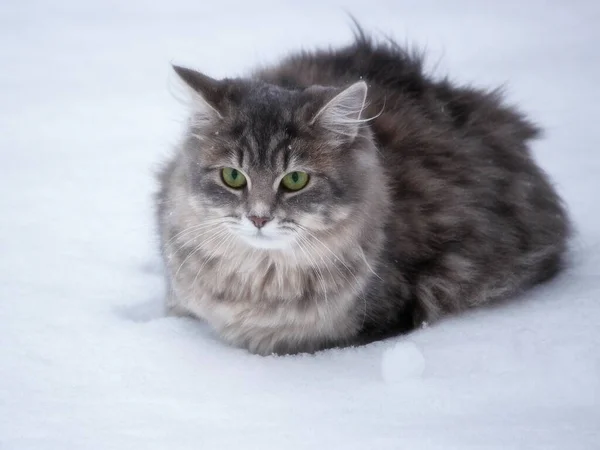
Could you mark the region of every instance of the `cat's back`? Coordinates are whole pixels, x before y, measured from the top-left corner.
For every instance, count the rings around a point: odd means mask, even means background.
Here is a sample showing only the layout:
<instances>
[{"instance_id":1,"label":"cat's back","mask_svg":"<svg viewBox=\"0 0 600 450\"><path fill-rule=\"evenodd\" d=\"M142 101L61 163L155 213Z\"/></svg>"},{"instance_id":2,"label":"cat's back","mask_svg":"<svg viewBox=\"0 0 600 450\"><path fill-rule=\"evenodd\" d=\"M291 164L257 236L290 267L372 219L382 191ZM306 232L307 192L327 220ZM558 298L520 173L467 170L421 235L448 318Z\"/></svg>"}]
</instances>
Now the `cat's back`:
<instances>
[{"instance_id":1,"label":"cat's back","mask_svg":"<svg viewBox=\"0 0 600 450\"><path fill-rule=\"evenodd\" d=\"M312 52L304 51L290 56L278 65L258 72L257 76L269 82L291 88L300 88L314 85L337 86L343 86L362 79L371 83L376 83L379 88L394 89L419 95L425 92L429 86L429 82L423 73L421 56L416 52L410 52L391 42L384 44L375 42L362 33L358 33L353 44L342 48L316 51Z\"/></svg>"},{"instance_id":2,"label":"cat's back","mask_svg":"<svg viewBox=\"0 0 600 450\"><path fill-rule=\"evenodd\" d=\"M377 42L358 29L353 43L343 48L300 52L291 56L274 66L256 72L255 76L270 83L293 89L316 85L344 87L359 80L367 81L369 87L368 104L363 116L372 118L373 129L379 139L383 141L392 137L386 130L386 122L393 122L394 133L397 133L396 121L403 120L409 125L415 123L409 131L414 134L427 128L437 135L458 131L464 136L489 137L494 129L511 134L522 141L536 137L539 133L538 129L515 110L505 105L499 90L485 90L458 85L446 79L436 80L425 72L423 54L414 49L404 48L391 40Z\"/></svg>"}]
</instances>

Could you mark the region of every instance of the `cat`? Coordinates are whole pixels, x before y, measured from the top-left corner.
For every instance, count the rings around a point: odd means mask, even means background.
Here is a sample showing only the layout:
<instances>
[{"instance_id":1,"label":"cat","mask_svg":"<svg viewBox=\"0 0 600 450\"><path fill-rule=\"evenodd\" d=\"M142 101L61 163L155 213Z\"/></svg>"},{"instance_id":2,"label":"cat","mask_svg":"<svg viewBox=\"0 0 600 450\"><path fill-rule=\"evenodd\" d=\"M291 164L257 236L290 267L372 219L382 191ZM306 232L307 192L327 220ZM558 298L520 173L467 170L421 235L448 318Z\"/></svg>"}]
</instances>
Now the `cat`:
<instances>
[{"instance_id":1,"label":"cat","mask_svg":"<svg viewBox=\"0 0 600 450\"><path fill-rule=\"evenodd\" d=\"M390 41L378 42L358 28L353 43L342 49L298 53L271 67L260 68L246 78L216 80L197 71L174 65L174 69L190 91L193 105L187 131L172 157L159 174L160 189L156 197L158 225L169 290L167 306L172 313L191 315L206 321L226 342L261 355L288 354L364 344L409 331L453 313L506 298L553 277L563 266L571 227L564 205L544 172L536 164L527 143L539 136L539 128L513 108L505 105L500 92L458 86L446 79L436 80L424 73L421 56Z\"/></svg>"}]
</instances>

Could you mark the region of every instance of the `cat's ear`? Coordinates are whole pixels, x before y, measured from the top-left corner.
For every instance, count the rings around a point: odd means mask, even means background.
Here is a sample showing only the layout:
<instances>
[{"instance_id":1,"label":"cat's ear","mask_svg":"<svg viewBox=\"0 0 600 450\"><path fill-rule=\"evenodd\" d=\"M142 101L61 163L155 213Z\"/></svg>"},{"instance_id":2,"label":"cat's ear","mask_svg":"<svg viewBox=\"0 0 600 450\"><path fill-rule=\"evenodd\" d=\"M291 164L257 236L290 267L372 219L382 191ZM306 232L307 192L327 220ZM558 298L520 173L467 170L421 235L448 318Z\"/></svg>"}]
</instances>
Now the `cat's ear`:
<instances>
[{"instance_id":1,"label":"cat's ear","mask_svg":"<svg viewBox=\"0 0 600 450\"><path fill-rule=\"evenodd\" d=\"M310 123L312 125L317 124L329 131L347 139L346 140L353 141L358 133L360 125L365 121L361 119L361 114L365 108L367 92L367 85L364 81L360 81L353 84L337 95L318 111Z\"/></svg>"},{"instance_id":2,"label":"cat's ear","mask_svg":"<svg viewBox=\"0 0 600 450\"><path fill-rule=\"evenodd\" d=\"M192 89L195 102L199 104L194 105L201 109L205 109L204 113L215 116L217 118L222 118L224 114L224 106L226 98L227 88L224 82L212 78L197 71L179 66L173 65L173 69L188 87Z\"/></svg>"}]
</instances>

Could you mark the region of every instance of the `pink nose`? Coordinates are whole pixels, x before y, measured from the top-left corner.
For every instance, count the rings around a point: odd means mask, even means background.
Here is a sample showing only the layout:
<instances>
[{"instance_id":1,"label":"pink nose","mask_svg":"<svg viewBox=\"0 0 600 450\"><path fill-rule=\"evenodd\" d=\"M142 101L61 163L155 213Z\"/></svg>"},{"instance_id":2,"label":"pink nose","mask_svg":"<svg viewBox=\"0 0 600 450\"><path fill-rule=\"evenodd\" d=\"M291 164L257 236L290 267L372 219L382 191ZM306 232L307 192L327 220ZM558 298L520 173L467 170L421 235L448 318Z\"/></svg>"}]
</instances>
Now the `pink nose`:
<instances>
[{"instance_id":1,"label":"pink nose","mask_svg":"<svg viewBox=\"0 0 600 450\"><path fill-rule=\"evenodd\" d=\"M264 217L252 216L248 216L248 219L259 229L263 227L266 223L270 221L270 218Z\"/></svg>"}]
</instances>

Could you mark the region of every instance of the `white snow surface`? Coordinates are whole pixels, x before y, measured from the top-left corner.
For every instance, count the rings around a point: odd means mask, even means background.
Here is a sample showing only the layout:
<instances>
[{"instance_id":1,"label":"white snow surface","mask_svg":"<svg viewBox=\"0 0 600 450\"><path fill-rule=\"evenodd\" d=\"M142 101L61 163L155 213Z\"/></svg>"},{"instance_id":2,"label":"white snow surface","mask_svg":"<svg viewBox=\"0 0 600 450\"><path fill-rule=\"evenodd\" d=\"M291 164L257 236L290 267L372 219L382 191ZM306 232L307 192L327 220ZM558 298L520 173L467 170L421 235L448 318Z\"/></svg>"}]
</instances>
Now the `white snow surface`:
<instances>
[{"instance_id":1,"label":"white snow surface","mask_svg":"<svg viewBox=\"0 0 600 450\"><path fill-rule=\"evenodd\" d=\"M57 0L53 1L5 0L0 7L0 429L0 449L392 449L600 449L600 125L599 2L434 0L253 2L171 0L167 2ZM287 357L259 357L223 344L202 322L162 315L164 285L153 218L152 195L157 187L152 175L179 138L187 110L174 97L170 61L196 67L215 77L244 75L258 64L267 64L296 49L345 44L351 40L348 11L368 29L429 50L428 65L436 77L448 74L457 81L489 88L506 83L509 102L518 104L547 130L544 138L533 146L538 162L553 177L571 212L576 228L569 269L554 281L505 304L454 317L408 335L362 347Z\"/></svg>"}]
</instances>

